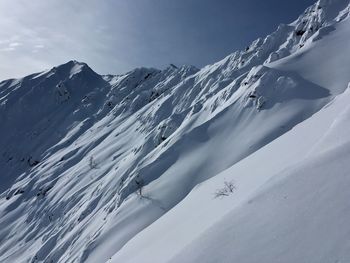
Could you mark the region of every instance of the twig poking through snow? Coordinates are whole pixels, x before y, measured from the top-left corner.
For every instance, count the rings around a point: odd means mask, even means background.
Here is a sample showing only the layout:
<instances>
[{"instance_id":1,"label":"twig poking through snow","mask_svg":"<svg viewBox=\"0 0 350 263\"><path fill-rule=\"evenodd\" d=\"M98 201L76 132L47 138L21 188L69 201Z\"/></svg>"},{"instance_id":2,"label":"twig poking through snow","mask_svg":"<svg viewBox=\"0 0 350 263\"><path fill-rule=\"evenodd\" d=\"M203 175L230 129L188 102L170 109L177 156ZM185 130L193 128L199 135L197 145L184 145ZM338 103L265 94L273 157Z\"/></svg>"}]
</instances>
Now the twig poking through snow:
<instances>
[{"instance_id":1,"label":"twig poking through snow","mask_svg":"<svg viewBox=\"0 0 350 263\"><path fill-rule=\"evenodd\" d=\"M224 181L224 186L216 191L214 194L214 197L217 198L222 198L229 195L233 194L236 189L236 187L234 183L234 181Z\"/></svg>"}]
</instances>

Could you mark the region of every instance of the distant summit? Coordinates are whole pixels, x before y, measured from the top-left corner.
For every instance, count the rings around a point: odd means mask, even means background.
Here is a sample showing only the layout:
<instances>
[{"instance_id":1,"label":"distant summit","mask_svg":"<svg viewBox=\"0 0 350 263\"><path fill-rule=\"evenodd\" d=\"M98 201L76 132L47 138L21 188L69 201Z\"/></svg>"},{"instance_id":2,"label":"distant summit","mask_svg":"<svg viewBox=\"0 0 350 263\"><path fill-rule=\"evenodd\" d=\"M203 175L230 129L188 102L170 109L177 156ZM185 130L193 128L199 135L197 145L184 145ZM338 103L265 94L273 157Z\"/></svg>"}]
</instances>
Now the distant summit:
<instances>
[{"instance_id":1,"label":"distant summit","mask_svg":"<svg viewBox=\"0 0 350 263\"><path fill-rule=\"evenodd\" d=\"M170 66L176 69L179 68L173 64L170 64Z\"/></svg>"}]
</instances>

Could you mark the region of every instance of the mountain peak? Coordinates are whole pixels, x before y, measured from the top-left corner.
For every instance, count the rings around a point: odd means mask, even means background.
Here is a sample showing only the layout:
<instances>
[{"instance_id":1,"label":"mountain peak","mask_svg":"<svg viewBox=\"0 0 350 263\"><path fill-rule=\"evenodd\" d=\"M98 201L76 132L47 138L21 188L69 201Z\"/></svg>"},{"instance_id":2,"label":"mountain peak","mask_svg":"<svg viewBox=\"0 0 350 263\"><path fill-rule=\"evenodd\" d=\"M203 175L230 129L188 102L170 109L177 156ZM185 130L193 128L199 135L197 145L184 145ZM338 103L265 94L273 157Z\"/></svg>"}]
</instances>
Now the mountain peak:
<instances>
[{"instance_id":1,"label":"mountain peak","mask_svg":"<svg viewBox=\"0 0 350 263\"><path fill-rule=\"evenodd\" d=\"M50 71L54 73L56 73L60 75L66 75L69 77L67 78L71 78L75 75L83 73L92 75L97 76L98 74L91 69L86 63L77 61L78 60L71 60L63 64L53 67Z\"/></svg>"}]
</instances>

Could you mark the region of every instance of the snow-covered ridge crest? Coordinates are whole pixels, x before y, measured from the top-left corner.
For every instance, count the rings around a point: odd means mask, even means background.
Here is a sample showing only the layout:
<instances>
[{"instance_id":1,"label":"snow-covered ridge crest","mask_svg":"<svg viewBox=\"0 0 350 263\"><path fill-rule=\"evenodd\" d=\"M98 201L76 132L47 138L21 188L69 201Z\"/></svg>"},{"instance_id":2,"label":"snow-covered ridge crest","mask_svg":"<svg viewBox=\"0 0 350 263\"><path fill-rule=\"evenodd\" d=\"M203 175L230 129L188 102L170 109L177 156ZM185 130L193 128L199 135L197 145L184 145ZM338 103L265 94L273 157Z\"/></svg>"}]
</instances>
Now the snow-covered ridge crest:
<instances>
[{"instance_id":1,"label":"snow-covered ridge crest","mask_svg":"<svg viewBox=\"0 0 350 263\"><path fill-rule=\"evenodd\" d=\"M307 123L321 110L343 96L349 82L347 67L350 63L349 48L349 0L319 1L308 9L294 23L279 26L275 32L250 44L245 50L235 52L218 62L200 69L190 66L170 66L166 69L140 68L122 75L99 75L84 63L72 61L44 72L28 76L21 79L0 82L0 178L0 238L0 262L105 262L111 257L118 262L133 261L128 248L135 245L141 251L139 244L153 243L141 233L148 233L149 225L167 221L165 214L177 213L176 207L187 204L185 197L205 185L210 189L210 177L221 181L219 174L228 169L236 170L246 160L275 141ZM267 170L263 178L267 179L275 166L265 160ZM153 262L158 254L150 255L143 251L147 258L143 261ZM182 235L185 243L197 238L194 231L193 236ZM213 193L201 192L203 200L212 199ZM263 179L257 176L251 193ZM194 202L204 212L206 204ZM204 224L198 224L198 232L206 230ZM210 225L212 216L208 216L206 223ZM170 259L173 255L164 253L165 258ZM297 141L287 142L294 145L301 144ZM243 184L236 189L245 189ZM185 253L180 246L178 252ZM174 223L171 228L177 229ZM190 254L195 257L201 254Z\"/></svg>"}]
</instances>

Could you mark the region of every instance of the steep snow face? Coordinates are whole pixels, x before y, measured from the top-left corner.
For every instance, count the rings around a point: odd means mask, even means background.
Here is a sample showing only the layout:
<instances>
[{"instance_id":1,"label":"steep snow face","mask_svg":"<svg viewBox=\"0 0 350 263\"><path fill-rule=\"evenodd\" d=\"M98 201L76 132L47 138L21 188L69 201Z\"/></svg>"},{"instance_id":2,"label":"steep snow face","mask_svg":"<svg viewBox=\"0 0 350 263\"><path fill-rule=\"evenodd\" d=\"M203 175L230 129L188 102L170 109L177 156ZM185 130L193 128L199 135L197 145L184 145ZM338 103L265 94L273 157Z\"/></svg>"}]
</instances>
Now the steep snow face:
<instances>
[{"instance_id":1,"label":"steep snow face","mask_svg":"<svg viewBox=\"0 0 350 263\"><path fill-rule=\"evenodd\" d=\"M163 71L152 69L138 69L121 76L99 76L85 64L72 61L43 73L29 76L23 79L1 82L1 149L1 203L1 225L7 226L1 232L2 239L9 241L1 244L1 261L42 260L48 259L59 260L64 252L68 255L76 238L81 239L77 254L72 260L83 257L84 247L90 245L82 232L86 226L83 222L85 218L92 220L95 214L104 217L122 203L120 199L122 187L130 179L129 174L142 157L159 145L162 136L168 136L171 132L170 127L160 135L157 122L145 124L147 116L137 112L144 106L156 101L158 97L170 90L188 76L197 71L194 67L170 68ZM172 111L168 111L159 116L159 122L164 119L165 124ZM17 242L25 239L24 246L15 247L13 242ZM19 236L12 234L11 229L18 225ZM134 190L126 188L124 199ZM56 247L63 246L62 250L54 251ZM101 229L101 223L93 226ZM53 240L50 233L56 233ZM91 235L91 231L87 231L86 235ZM22 249L29 252L23 254ZM49 237L43 238L43 233ZM69 234L73 230L75 235Z\"/></svg>"},{"instance_id":2,"label":"steep snow face","mask_svg":"<svg viewBox=\"0 0 350 263\"><path fill-rule=\"evenodd\" d=\"M245 262L348 262L350 258L349 193L350 178L348 174L349 168L350 138L345 132L349 132L349 115L350 84L345 93L340 95L327 107L276 140L220 174L197 187L177 206L137 236L113 257L112 262ZM213 193L223 187L225 181L234 181L235 189L232 195L221 198L213 198Z\"/></svg>"},{"instance_id":3,"label":"steep snow face","mask_svg":"<svg viewBox=\"0 0 350 263\"><path fill-rule=\"evenodd\" d=\"M350 38L348 37L350 33L349 18L342 20L335 25L333 24L328 25L320 29L312 38L308 40L307 44L304 49L300 50L289 57L270 64L269 66L288 71L296 72L304 78L309 80L318 85L326 87L332 87L332 93L336 94L343 91L349 80L350 71L348 66L350 63L350 57L348 54L347 50L341 51L344 47L350 45ZM317 68L313 66L321 60L327 63L320 63Z\"/></svg>"},{"instance_id":4,"label":"steep snow face","mask_svg":"<svg viewBox=\"0 0 350 263\"><path fill-rule=\"evenodd\" d=\"M306 9L303 15L302 15L294 22L286 26L282 25L278 28L277 32L283 32L285 35L273 33L269 38L272 38L280 44L278 50L273 50L266 62L272 62L287 56L303 48L307 42L307 41L315 39L316 40L319 36L332 30L332 25L335 20L339 22L347 17L349 13L349 0L325 0L323 1L319 1L312 6Z\"/></svg>"},{"instance_id":5,"label":"steep snow face","mask_svg":"<svg viewBox=\"0 0 350 263\"><path fill-rule=\"evenodd\" d=\"M280 238L287 231L292 231L298 226L292 222L305 222L309 213L301 213L295 221L273 215L286 211L269 199L282 193L278 185L290 185L288 180L297 181L284 190L291 195L294 190L302 197L308 191L310 204L315 204L310 211L316 213L319 203L315 202L311 182L298 190L301 174L311 174L309 181L326 182L331 185L321 200L328 201L340 183L348 185L341 175L333 180L327 177L333 166L338 168L347 156L337 159L337 155L348 149L340 146L346 139L346 127L341 124L348 114L337 115L345 103L350 74L349 1L339 0L318 1L293 23L279 26L275 32L265 38L256 40L244 51L238 51L213 65L209 65L200 70L190 66L177 67L172 65L164 70L142 68L117 76L100 76L83 63L72 61L42 73L0 83L0 174L1 178L0 197L0 262L106 262L111 256L115 262L206 262L223 262L231 257L239 262L254 262L248 244L272 246L262 257L267 262L273 262L277 252L294 247L298 239L284 239L280 246L273 247L273 233ZM304 245L293 250L285 262L299 262L293 255L304 255L312 261L303 250L311 241L328 235L325 223L334 219L319 212L323 219L317 226L325 229L319 236L310 231L311 239L305 239ZM234 179L238 191L228 198L213 200L213 193L222 185L225 179ZM251 232L264 207L268 207L270 212L261 220L267 224L274 217L279 228ZM345 240L333 238L322 250L323 255L336 255L329 252L332 245ZM266 196L253 206L246 200L260 195ZM300 199L292 199L295 210L304 208ZM343 245L337 250L344 259L349 259ZM334 213L349 218L340 205ZM234 239L237 224L244 225ZM231 246L241 248L236 252L228 253ZM318 171L313 171L317 163L324 164ZM344 194L338 198L345 201L348 196ZM224 230L233 234L226 238ZM333 118L337 120L329 131ZM203 253L202 243L209 254ZM322 171L322 179L315 178ZM300 228L298 233L303 233L306 228ZM288 170L290 165L295 165L295 169ZM321 124L321 129L311 128Z\"/></svg>"}]
</instances>

